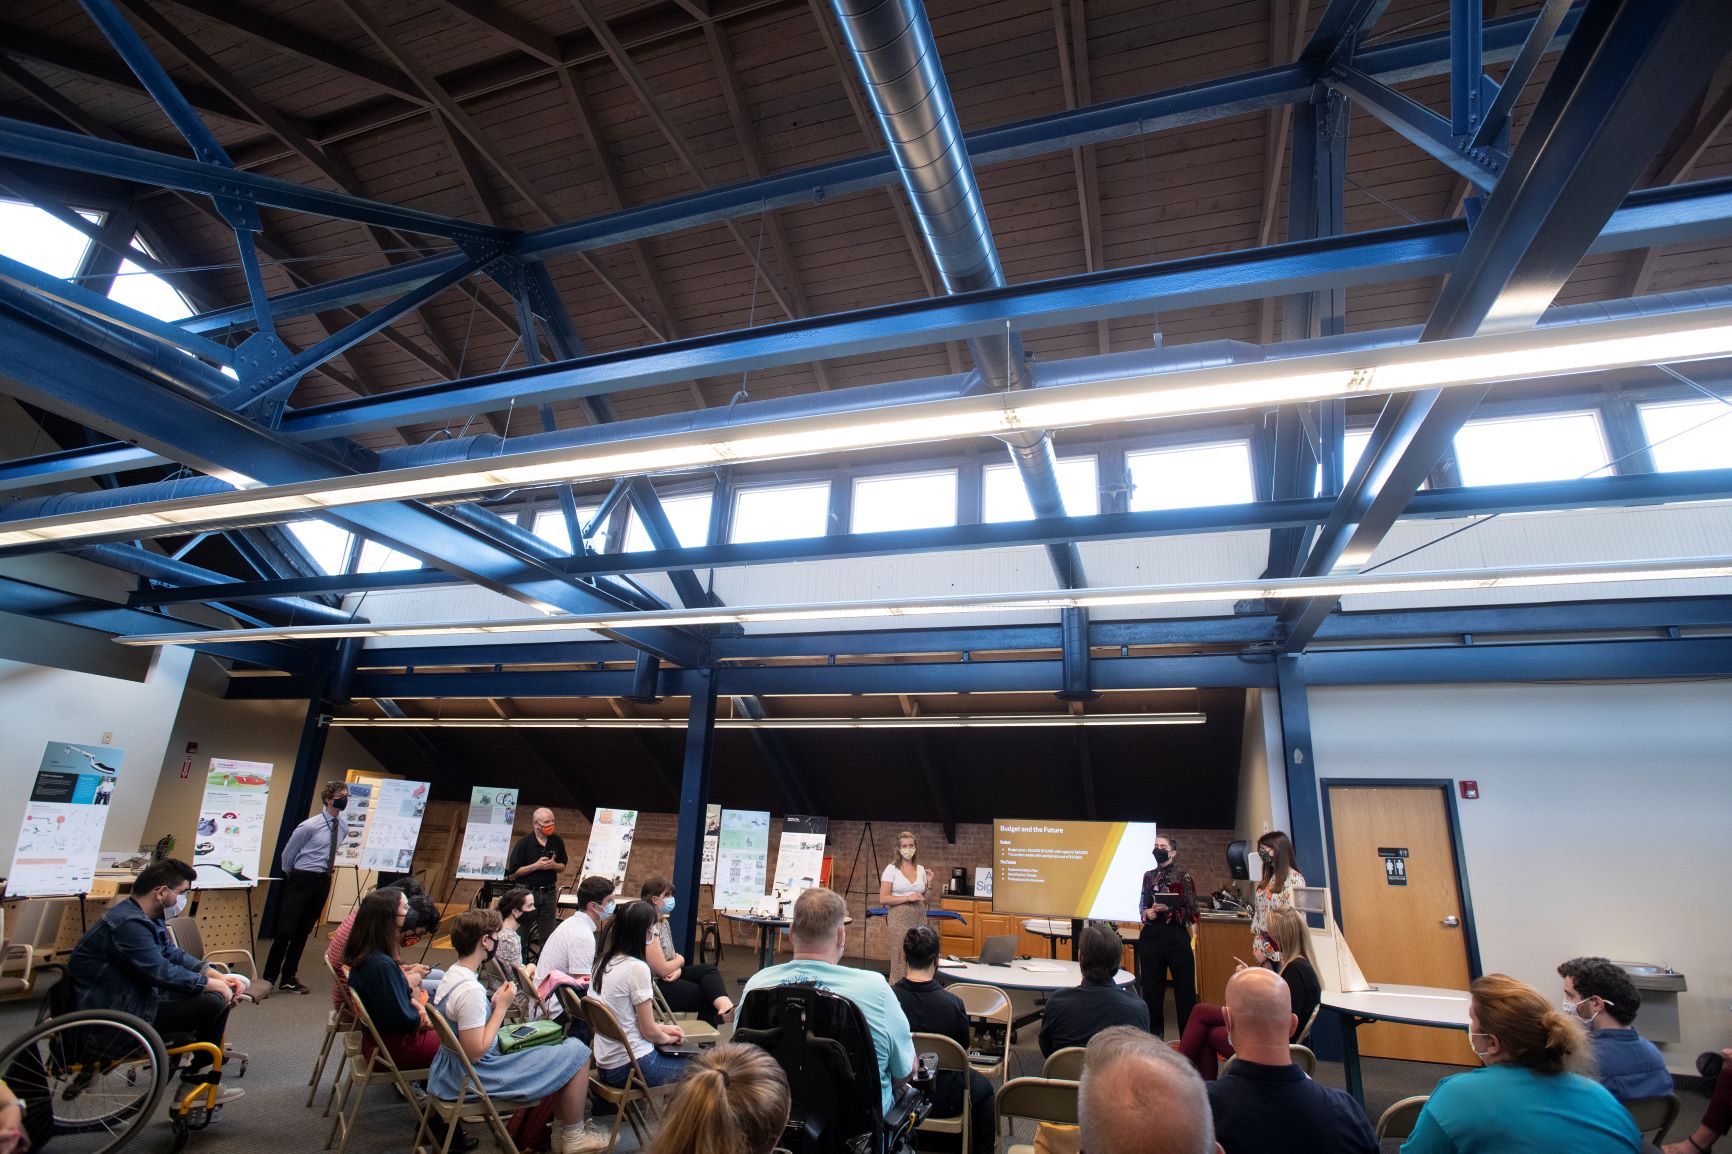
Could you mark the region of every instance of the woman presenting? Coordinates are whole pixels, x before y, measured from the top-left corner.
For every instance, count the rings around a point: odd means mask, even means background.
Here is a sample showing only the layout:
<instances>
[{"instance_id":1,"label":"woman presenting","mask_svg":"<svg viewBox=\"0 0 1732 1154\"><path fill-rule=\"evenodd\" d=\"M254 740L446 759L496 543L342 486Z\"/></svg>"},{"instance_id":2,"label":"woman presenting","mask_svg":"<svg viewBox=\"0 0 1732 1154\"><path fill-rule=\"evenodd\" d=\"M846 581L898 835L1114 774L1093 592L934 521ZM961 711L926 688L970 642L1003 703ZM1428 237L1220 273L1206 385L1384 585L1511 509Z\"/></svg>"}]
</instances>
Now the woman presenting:
<instances>
[{"instance_id":1,"label":"woman presenting","mask_svg":"<svg viewBox=\"0 0 1732 1154\"><path fill-rule=\"evenodd\" d=\"M1282 959L1280 948L1269 932L1270 914L1277 909L1296 909L1297 889L1306 886L1306 880L1296 867L1296 856L1292 842L1283 831L1271 831L1258 839L1258 852L1262 861L1262 878L1256 891L1252 925L1253 937L1252 950L1255 963L1279 969Z\"/></svg>"},{"instance_id":2,"label":"woman presenting","mask_svg":"<svg viewBox=\"0 0 1732 1154\"><path fill-rule=\"evenodd\" d=\"M893 985L906 975L906 966L900 946L909 929L926 923L927 904L925 896L933 878L918 861L917 842L912 832L905 830L898 835L898 859L885 868L881 878L880 901L887 911L886 919L892 944L889 981Z\"/></svg>"}]
</instances>

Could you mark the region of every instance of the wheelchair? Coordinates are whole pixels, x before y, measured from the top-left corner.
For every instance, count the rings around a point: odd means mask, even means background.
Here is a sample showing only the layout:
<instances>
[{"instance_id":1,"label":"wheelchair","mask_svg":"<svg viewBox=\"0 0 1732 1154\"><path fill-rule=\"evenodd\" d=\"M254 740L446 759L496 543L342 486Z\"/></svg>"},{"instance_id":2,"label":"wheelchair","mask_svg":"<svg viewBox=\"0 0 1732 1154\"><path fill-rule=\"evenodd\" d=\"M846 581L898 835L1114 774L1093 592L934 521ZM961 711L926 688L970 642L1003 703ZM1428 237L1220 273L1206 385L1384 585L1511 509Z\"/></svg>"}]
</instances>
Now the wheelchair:
<instances>
[{"instance_id":1,"label":"wheelchair","mask_svg":"<svg viewBox=\"0 0 1732 1154\"><path fill-rule=\"evenodd\" d=\"M806 982L752 991L741 1006L732 1041L755 1044L770 1053L787 1075L793 1106L781 1146L792 1154L913 1154L912 1134L931 1109L930 1099L913 1085L899 1085L888 1115L883 1111L878 1064L872 1038L857 1007L850 1000Z\"/></svg>"}]
</instances>

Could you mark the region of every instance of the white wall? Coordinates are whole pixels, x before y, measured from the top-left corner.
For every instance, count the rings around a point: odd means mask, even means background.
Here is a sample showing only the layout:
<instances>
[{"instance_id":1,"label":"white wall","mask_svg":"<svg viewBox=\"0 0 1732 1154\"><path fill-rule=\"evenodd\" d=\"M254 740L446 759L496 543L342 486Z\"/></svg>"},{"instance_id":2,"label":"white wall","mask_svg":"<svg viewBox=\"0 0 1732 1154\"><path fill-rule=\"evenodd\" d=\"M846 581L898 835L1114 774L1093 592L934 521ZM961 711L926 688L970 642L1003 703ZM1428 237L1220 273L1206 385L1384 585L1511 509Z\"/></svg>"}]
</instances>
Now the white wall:
<instances>
[{"instance_id":1,"label":"white wall","mask_svg":"<svg viewBox=\"0 0 1732 1154\"><path fill-rule=\"evenodd\" d=\"M1287 828L1287 798L1279 723L1278 700L1275 693L1253 688L1246 691L1239 785L1235 825L1236 837L1253 841L1269 830Z\"/></svg>"},{"instance_id":2,"label":"white wall","mask_svg":"<svg viewBox=\"0 0 1732 1154\"><path fill-rule=\"evenodd\" d=\"M157 649L142 682L0 659L0 702L4 703L4 724L0 726L0 798L10 799L0 807L0 868L9 868L18 835L23 802L27 799L46 744L51 741L98 744L109 734L108 744L126 751L100 848L107 850L136 850L147 826L145 819L193 656L189 650Z\"/></svg>"},{"instance_id":3,"label":"white wall","mask_svg":"<svg viewBox=\"0 0 1732 1154\"><path fill-rule=\"evenodd\" d=\"M1728 830L1732 830L1732 681L1677 683L1322 688L1310 694L1312 734L1319 778L1476 778L1482 797L1458 803L1473 908L1484 969L1512 973L1552 995L1559 992L1556 964L1570 956L1599 954L1622 960L1665 961L1686 975L1690 990L1679 998L1684 1041L1663 1048L1673 1071L1689 1072L1696 1053L1732 1043L1732 919L1725 891Z\"/></svg>"}]
</instances>

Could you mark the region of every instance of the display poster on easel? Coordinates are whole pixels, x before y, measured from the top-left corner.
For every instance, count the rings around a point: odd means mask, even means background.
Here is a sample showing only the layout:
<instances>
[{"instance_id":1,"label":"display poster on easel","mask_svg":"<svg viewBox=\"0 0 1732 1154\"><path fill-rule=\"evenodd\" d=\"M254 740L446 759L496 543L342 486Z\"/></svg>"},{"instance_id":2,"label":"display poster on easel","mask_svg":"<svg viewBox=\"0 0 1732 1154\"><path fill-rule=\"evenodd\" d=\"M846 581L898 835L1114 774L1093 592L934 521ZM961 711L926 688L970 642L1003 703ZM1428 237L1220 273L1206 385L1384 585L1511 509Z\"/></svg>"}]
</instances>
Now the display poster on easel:
<instances>
[{"instance_id":1,"label":"display poster on easel","mask_svg":"<svg viewBox=\"0 0 1732 1154\"><path fill-rule=\"evenodd\" d=\"M429 783L385 778L374 784L368 837L359 864L362 869L390 873L407 873L411 871L416 847L418 843L430 787Z\"/></svg>"},{"instance_id":2,"label":"display poster on easel","mask_svg":"<svg viewBox=\"0 0 1732 1154\"><path fill-rule=\"evenodd\" d=\"M124 751L107 746L48 742L29 795L23 807L22 825L7 880L7 897L81 896L90 890L109 809Z\"/></svg>"},{"instance_id":3,"label":"display poster on easel","mask_svg":"<svg viewBox=\"0 0 1732 1154\"><path fill-rule=\"evenodd\" d=\"M718 804L706 805L705 832L703 842L703 853L701 868L700 884L713 885L715 881L717 851L719 840L722 807Z\"/></svg>"},{"instance_id":4,"label":"display poster on easel","mask_svg":"<svg viewBox=\"0 0 1732 1154\"><path fill-rule=\"evenodd\" d=\"M591 827L580 877L596 875L610 877L617 888L623 886L631 852L638 812L634 809L598 808Z\"/></svg>"},{"instance_id":5,"label":"display poster on easel","mask_svg":"<svg viewBox=\"0 0 1732 1154\"><path fill-rule=\"evenodd\" d=\"M714 904L717 909L750 909L764 898L768 855L768 833L770 816L768 811L741 811L724 809L721 814L718 835Z\"/></svg>"},{"instance_id":6,"label":"display poster on easel","mask_svg":"<svg viewBox=\"0 0 1732 1154\"><path fill-rule=\"evenodd\" d=\"M199 814L192 863L199 876L193 887L200 889L222 889L257 886L259 860L273 764L211 758Z\"/></svg>"},{"instance_id":7,"label":"display poster on easel","mask_svg":"<svg viewBox=\"0 0 1732 1154\"><path fill-rule=\"evenodd\" d=\"M337 851L334 865L339 868L359 867L373 810L376 778L353 778L347 782L348 805L343 815L346 834Z\"/></svg>"},{"instance_id":8,"label":"display poster on easel","mask_svg":"<svg viewBox=\"0 0 1732 1154\"><path fill-rule=\"evenodd\" d=\"M458 879L498 880L503 878L511 846L512 829L517 806L518 790L479 786L472 789L464 837L455 874Z\"/></svg>"},{"instance_id":9,"label":"display poster on easel","mask_svg":"<svg viewBox=\"0 0 1732 1154\"><path fill-rule=\"evenodd\" d=\"M783 819L774 872L772 893L778 901L791 901L802 891L819 885L820 881L827 834L828 818L819 816L786 815Z\"/></svg>"}]
</instances>

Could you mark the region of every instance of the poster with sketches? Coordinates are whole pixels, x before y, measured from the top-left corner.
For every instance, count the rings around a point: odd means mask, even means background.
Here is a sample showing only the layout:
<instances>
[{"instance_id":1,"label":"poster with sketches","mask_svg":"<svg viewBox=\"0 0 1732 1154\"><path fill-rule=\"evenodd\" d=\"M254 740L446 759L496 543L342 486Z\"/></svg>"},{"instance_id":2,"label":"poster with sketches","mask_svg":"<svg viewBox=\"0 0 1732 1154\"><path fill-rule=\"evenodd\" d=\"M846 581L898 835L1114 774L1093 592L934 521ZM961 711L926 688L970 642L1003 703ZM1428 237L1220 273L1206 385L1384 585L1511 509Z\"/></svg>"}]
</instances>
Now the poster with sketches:
<instances>
[{"instance_id":1,"label":"poster with sketches","mask_svg":"<svg viewBox=\"0 0 1732 1154\"><path fill-rule=\"evenodd\" d=\"M473 788L456 875L460 879L502 880L510 848L519 790L478 786Z\"/></svg>"},{"instance_id":2,"label":"poster with sketches","mask_svg":"<svg viewBox=\"0 0 1732 1154\"><path fill-rule=\"evenodd\" d=\"M765 897L768 854L768 833L770 816L768 811L740 811L723 809L720 821L716 867L714 904L716 908L732 910L750 909Z\"/></svg>"},{"instance_id":3,"label":"poster with sketches","mask_svg":"<svg viewBox=\"0 0 1732 1154\"><path fill-rule=\"evenodd\" d=\"M372 792L369 831L359 863L362 869L390 873L407 873L411 871L415 849L418 842L429 792L429 783L384 778L375 783Z\"/></svg>"},{"instance_id":4,"label":"poster with sketches","mask_svg":"<svg viewBox=\"0 0 1732 1154\"><path fill-rule=\"evenodd\" d=\"M256 886L273 764L212 758L197 824L192 864L199 876L193 887L201 889L246 888Z\"/></svg>"},{"instance_id":5,"label":"poster with sketches","mask_svg":"<svg viewBox=\"0 0 1732 1154\"><path fill-rule=\"evenodd\" d=\"M722 807L718 804L709 804L706 808L705 832L703 840L703 853L701 867L700 884L714 885L715 879L717 850L719 839Z\"/></svg>"},{"instance_id":6,"label":"poster with sketches","mask_svg":"<svg viewBox=\"0 0 1732 1154\"><path fill-rule=\"evenodd\" d=\"M89 892L124 750L105 746L48 742L29 795L23 806L22 824L7 880L6 893L9 897L75 896Z\"/></svg>"},{"instance_id":7,"label":"poster with sketches","mask_svg":"<svg viewBox=\"0 0 1732 1154\"><path fill-rule=\"evenodd\" d=\"M820 885L828 822L827 817L788 815L783 820L774 872L773 894L779 902L793 900L801 891Z\"/></svg>"},{"instance_id":8,"label":"poster with sketches","mask_svg":"<svg viewBox=\"0 0 1732 1154\"><path fill-rule=\"evenodd\" d=\"M374 794L378 778L357 778L350 779L347 785L348 805L343 814L346 834L338 848L334 864L338 867L354 867L359 866L373 809Z\"/></svg>"},{"instance_id":9,"label":"poster with sketches","mask_svg":"<svg viewBox=\"0 0 1732 1154\"><path fill-rule=\"evenodd\" d=\"M630 857L638 812L634 809L597 808L592 824L580 877L596 875L611 877L616 887L622 887Z\"/></svg>"}]
</instances>

